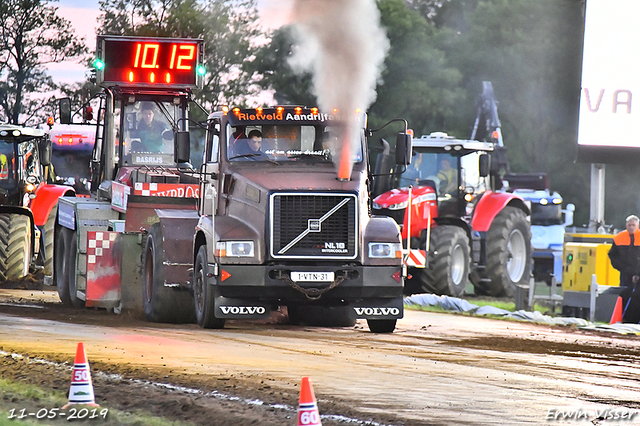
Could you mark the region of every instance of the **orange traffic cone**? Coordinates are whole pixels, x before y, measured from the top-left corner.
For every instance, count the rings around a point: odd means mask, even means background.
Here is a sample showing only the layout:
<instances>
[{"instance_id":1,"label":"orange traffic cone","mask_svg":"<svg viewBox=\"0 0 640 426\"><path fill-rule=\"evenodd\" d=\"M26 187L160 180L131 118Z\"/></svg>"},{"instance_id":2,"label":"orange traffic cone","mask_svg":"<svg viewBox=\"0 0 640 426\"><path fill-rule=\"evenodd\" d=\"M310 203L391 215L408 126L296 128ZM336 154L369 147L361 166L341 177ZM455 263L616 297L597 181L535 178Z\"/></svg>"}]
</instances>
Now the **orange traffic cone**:
<instances>
[{"instance_id":1,"label":"orange traffic cone","mask_svg":"<svg viewBox=\"0 0 640 426\"><path fill-rule=\"evenodd\" d=\"M69 393L69 403L62 407L63 410L73 404L80 404L95 407L100 407L95 402L94 392L91 377L89 365L86 356L83 343L81 342L78 344L74 362L74 366L71 385Z\"/></svg>"},{"instance_id":2,"label":"orange traffic cone","mask_svg":"<svg viewBox=\"0 0 640 426\"><path fill-rule=\"evenodd\" d=\"M621 323L622 323L623 319L623 310L622 305L623 299L619 296L617 299L612 315L610 320L610 324Z\"/></svg>"},{"instance_id":3,"label":"orange traffic cone","mask_svg":"<svg viewBox=\"0 0 640 426\"><path fill-rule=\"evenodd\" d=\"M321 426L320 417L312 385L308 377L303 377L300 392L297 426Z\"/></svg>"}]
</instances>

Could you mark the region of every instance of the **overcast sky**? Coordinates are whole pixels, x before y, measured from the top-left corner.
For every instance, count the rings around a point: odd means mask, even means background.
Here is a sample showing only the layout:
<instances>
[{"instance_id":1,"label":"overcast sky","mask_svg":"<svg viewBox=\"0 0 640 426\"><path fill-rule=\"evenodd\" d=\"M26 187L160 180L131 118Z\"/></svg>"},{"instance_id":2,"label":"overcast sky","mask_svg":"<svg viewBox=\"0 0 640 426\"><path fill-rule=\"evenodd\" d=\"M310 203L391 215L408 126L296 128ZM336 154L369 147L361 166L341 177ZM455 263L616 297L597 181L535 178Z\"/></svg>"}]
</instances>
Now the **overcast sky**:
<instances>
[{"instance_id":1,"label":"overcast sky","mask_svg":"<svg viewBox=\"0 0 640 426\"><path fill-rule=\"evenodd\" d=\"M58 7L59 15L70 21L76 32L79 36L84 37L90 50L95 48L97 21L99 14L99 7L98 0L61 0L51 5ZM291 0L258 0L258 4L261 20L266 27L276 28L281 26L287 18ZM85 67L73 61L69 61L61 63L48 65L49 73L57 83L63 82L68 84L83 81L85 77Z\"/></svg>"}]
</instances>

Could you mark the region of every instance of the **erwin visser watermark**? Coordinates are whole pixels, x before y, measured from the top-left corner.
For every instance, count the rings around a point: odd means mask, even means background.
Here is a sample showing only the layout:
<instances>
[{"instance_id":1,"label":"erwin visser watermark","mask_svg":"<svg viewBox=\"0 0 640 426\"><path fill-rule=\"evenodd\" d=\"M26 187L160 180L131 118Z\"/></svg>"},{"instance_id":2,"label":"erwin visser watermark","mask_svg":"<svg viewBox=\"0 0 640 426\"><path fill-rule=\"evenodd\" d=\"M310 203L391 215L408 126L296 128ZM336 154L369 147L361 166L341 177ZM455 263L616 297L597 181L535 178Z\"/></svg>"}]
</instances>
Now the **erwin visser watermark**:
<instances>
[{"instance_id":1,"label":"erwin visser watermark","mask_svg":"<svg viewBox=\"0 0 640 426\"><path fill-rule=\"evenodd\" d=\"M547 412L546 420L551 421L566 421L570 420L577 421L589 421L593 422L599 420L624 422L637 420L640 416L640 411L636 409L618 408L576 408L565 407L561 408L550 408Z\"/></svg>"}]
</instances>

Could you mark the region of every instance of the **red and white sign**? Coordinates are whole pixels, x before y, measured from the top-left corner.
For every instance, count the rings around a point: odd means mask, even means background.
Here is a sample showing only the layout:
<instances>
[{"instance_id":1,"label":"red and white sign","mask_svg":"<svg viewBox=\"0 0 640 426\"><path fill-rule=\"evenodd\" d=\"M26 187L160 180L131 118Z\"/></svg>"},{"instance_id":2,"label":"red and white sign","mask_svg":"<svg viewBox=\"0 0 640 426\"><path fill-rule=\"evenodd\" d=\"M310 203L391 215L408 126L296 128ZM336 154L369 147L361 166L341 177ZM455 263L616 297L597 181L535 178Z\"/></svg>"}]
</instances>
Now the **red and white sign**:
<instances>
[{"instance_id":1,"label":"red and white sign","mask_svg":"<svg viewBox=\"0 0 640 426\"><path fill-rule=\"evenodd\" d=\"M199 198L199 185L195 184L183 184L161 183L146 183L136 182L133 193L134 195L147 196L173 197L182 198Z\"/></svg>"},{"instance_id":2,"label":"red and white sign","mask_svg":"<svg viewBox=\"0 0 640 426\"><path fill-rule=\"evenodd\" d=\"M130 193L131 188L129 186L122 184L118 182L113 182L111 188L112 193L112 197L111 204L113 209L120 212L126 212L128 197Z\"/></svg>"},{"instance_id":3,"label":"red and white sign","mask_svg":"<svg viewBox=\"0 0 640 426\"><path fill-rule=\"evenodd\" d=\"M426 250L417 250L413 249L409 251L406 260L406 265L418 268L426 268Z\"/></svg>"}]
</instances>

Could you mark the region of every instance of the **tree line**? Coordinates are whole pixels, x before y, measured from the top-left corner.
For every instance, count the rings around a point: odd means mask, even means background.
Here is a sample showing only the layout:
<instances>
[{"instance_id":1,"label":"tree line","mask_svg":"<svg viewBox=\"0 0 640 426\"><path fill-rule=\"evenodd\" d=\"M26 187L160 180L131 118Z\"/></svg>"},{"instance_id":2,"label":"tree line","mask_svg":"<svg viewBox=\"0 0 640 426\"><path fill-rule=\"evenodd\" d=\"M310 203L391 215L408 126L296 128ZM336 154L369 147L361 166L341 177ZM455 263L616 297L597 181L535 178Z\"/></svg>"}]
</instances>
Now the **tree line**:
<instances>
[{"instance_id":1,"label":"tree line","mask_svg":"<svg viewBox=\"0 0 640 426\"><path fill-rule=\"evenodd\" d=\"M482 81L491 81L498 101L503 134L512 172L546 172L552 189L561 193L566 201L576 205L575 225L582 226L589 218L590 165L575 162L584 12L584 1L566 0L377 0L381 23L389 41L389 49L377 90L377 98L368 110L370 128L394 118L406 118L417 136L437 131L443 131L462 139L470 136L476 112L476 99L482 89ZM206 72L204 90L195 93L197 100L210 109L220 105L254 106L261 93L270 92L278 103L316 105L310 74L295 74L288 61L295 45L295 34L291 25L268 31L259 26L257 0L100 0L99 33L104 34L204 38ZM57 86L46 73L46 64L72 58L82 59L89 65L91 56L86 41L78 38L68 22L58 16L55 3L45 0L3 0L0 6L0 122L36 124L54 112L52 100L44 94L57 89L80 102L82 90L97 91L88 81L70 86ZM640 212L640 198L635 190L636 171L612 165L607 167L606 222L622 228L625 215Z\"/></svg>"}]
</instances>

